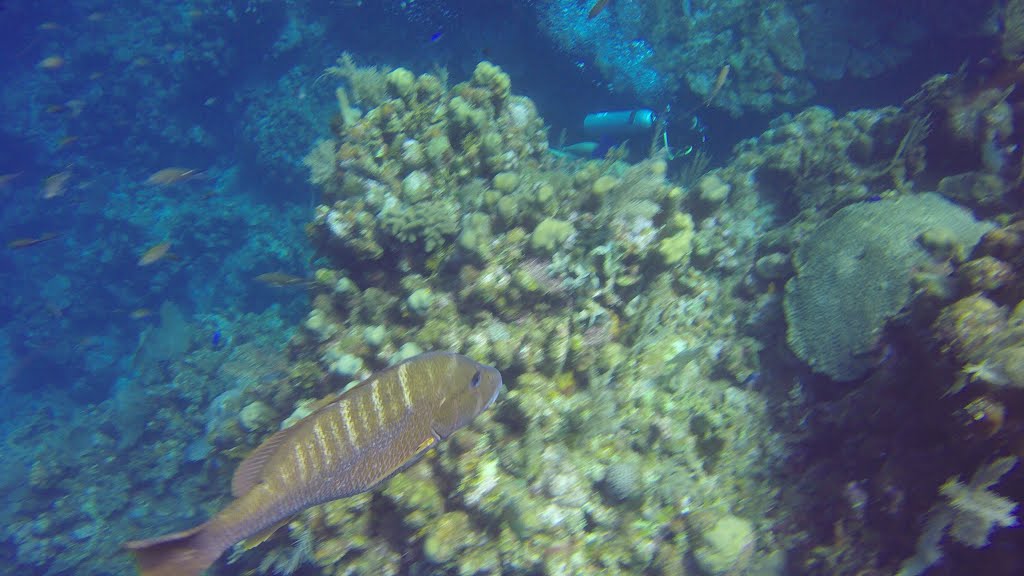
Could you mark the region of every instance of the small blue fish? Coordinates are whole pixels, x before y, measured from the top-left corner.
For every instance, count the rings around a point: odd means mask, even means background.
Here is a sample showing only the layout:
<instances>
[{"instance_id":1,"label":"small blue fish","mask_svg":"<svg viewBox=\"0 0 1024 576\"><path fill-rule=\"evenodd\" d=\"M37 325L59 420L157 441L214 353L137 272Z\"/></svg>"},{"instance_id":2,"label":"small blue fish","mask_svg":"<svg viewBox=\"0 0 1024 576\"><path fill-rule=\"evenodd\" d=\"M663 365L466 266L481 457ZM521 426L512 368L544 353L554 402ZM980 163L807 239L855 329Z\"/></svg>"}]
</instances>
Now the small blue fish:
<instances>
[{"instance_id":1,"label":"small blue fish","mask_svg":"<svg viewBox=\"0 0 1024 576\"><path fill-rule=\"evenodd\" d=\"M430 38L430 43L435 43L439 41L443 36L444 35L444 31L442 30L438 30L432 34Z\"/></svg>"},{"instance_id":2,"label":"small blue fish","mask_svg":"<svg viewBox=\"0 0 1024 576\"><path fill-rule=\"evenodd\" d=\"M223 345L223 340L221 331L218 328L213 334L211 340L211 346L215 349L220 349Z\"/></svg>"},{"instance_id":3,"label":"small blue fish","mask_svg":"<svg viewBox=\"0 0 1024 576\"><path fill-rule=\"evenodd\" d=\"M883 199L880 195L875 194L868 197L865 201L868 202L877 202Z\"/></svg>"}]
</instances>

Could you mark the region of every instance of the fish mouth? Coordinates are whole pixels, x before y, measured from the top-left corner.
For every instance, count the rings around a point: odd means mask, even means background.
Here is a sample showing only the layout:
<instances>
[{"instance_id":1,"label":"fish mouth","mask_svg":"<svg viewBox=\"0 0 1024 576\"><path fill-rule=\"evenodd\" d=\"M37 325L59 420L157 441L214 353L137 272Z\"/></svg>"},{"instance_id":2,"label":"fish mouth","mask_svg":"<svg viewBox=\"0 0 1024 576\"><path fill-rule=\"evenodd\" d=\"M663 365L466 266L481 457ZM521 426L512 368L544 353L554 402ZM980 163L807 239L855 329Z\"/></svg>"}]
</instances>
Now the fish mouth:
<instances>
[{"instance_id":1,"label":"fish mouth","mask_svg":"<svg viewBox=\"0 0 1024 576\"><path fill-rule=\"evenodd\" d=\"M485 402L480 411L482 412L490 407L496 400L502 388L504 388L504 384L502 379L500 373L496 373L496 377L498 381L490 398Z\"/></svg>"}]
</instances>

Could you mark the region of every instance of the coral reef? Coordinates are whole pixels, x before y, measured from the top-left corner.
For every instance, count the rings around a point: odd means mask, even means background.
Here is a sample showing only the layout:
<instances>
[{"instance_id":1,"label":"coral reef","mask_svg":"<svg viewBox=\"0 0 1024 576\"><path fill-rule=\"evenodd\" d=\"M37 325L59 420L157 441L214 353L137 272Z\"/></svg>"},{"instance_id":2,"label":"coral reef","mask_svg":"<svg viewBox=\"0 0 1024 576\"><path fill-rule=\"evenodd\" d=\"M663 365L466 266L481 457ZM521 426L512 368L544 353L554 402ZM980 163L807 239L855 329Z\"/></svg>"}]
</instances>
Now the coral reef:
<instances>
[{"instance_id":1,"label":"coral reef","mask_svg":"<svg viewBox=\"0 0 1024 576\"><path fill-rule=\"evenodd\" d=\"M729 186L733 195L755 194L774 207L779 218L784 221L799 215L828 214L852 202L870 200L896 190L908 190L908 182L927 168L923 144L931 129L928 112L893 108L854 111L838 118L827 108L811 107L793 116L783 115L773 121L769 129L759 137L738 143L734 151L735 157L727 166L708 175Z\"/></svg>"},{"instance_id":2,"label":"coral reef","mask_svg":"<svg viewBox=\"0 0 1024 576\"><path fill-rule=\"evenodd\" d=\"M383 91L352 89L369 108L356 119L336 120L336 140L317 144L307 163L327 202L319 207L308 233L324 258L304 331L291 342L293 351L335 375L288 401L268 404L277 411L332 392L348 381L416 350L438 348L461 351L503 370L510 390L494 409L423 463L398 476L373 495L336 502L308 511L300 521L314 532L313 562L325 573L400 573L414 565L467 574L499 569L512 572L596 573L610 569L640 571L656 565L671 573L687 569L690 541L703 543L708 565L721 572L759 564L773 540L757 523L743 520L740 534L731 514L758 519L771 503L772 487L740 471L774 466L758 456L773 451L762 398L735 386L757 371L756 344L737 333L735 323L708 314L708 302L739 305L729 294L759 225L744 211L727 211L728 185L711 182L691 202L718 217L699 223L684 208L690 195L666 181L666 163L658 157L632 166L613 161L561 161L547 154L546 134L530 100L512 94L508 77L493 64L480 63L469 81L446 88L442 78L399 70L350 69L344 79L384 86ZM722 236L715 232L732 220L748 221L747 232ZM387 543L405 539L412 555ZM680 522L699 509L700 522ZM620 437L613 430L636 431Z\"/></svg>"},{"instance_id":3,"label":"coral reef","mask_svg":"<svg viewBox=\"0 0 1024 576\"><path fill-rule=\"evenodd\" d=\"M772 112L809 100L820 87L834 81L873 78L898 68L912 56L914 48L931 39L969 34L992 36L994 31L982 15L987 11L976 4L969 10L959 3L945 0L936 5L914 5L895 11L883 2L867 1L855 5L834 0L761 2L753 0L706 1L702 0L637 2L627 1L613 2L595 19L587 20L586 8L571 0L552 0L539 3L540 19L546 31L571 58L593 62L612 90L632 94L649 106L661 106L684 87L693 105L702 101L737 115L745 111ZM1019 2L1009 2L1004 11L1003 53L1008 60L1019 51ZM725 88L716 91L716 77L725 64L732 70ZM1003 7L988 0L983 3L994 12Z\"/></svg>"},{"instance_id":4,"label":"coral reef","mask_svg":"<svg viewBox=\"0 0 1024 576\"><path fill-rule=\"evenodd\" d=\"M136 356L148 359L135 372L118 383L111 398L77 412L61 413L44 405L25 425L4 437L14 471L25 467L26 486L10 501L14 520L3 528L3 537L12 549L9 566L46 566L55 573L131 573L130 561L120 553L120 542L135 533L165 529L168 523L202 519L219 506L218 495L227 493L226 471L279 422L241 420L244 405L254 402L272 405L278 377L302 389L299 367L290 369L280 350L279 333L270 328L282 326L273 311L238 319L238 335L232 348L211 349L202 336L212 319L186 318L172 305L166 305L163 324L143 338ZM146 498L136 497L144 489Z\"/></svg>"},{"instance_id":5,"label":"coral reef","mask_svg":"<svg viewBox=\"0 0 1024 576\"><path fill-rule=\"evenodd\" d=\"M741 143L736 160L716 173L734 187L729 198L740 198L751 189L776 197L775 211L793 220L764 238L752 275L751 285L762 287L789 278L785 297L790 347L813 368L830 374L827 382L803 377L793 393L820 397L808 417L807 445L838 454L844 469L858 468L858 477L833 486L834 500L843 512L833 515L820 544L804 552L801 568L811 574L856 573L864 569L897 572L885 551L906 557L901 573L918 574L940 559L959 567L973 562L956 546L939 547L950 526L955 540L997 555L989 539L1016 538L997 529L1014 523L1010 512L1022 495L1014 489L1005 497L983 492L1003 474L1010 474L1021 444L1020 347L1019 308L1022 296L1019 216L1020 156L1010 143L1018 130L1007 111L1020 104L1004 84L1016 75L995 69L975 77L963 72L931 79L899 109L856 112L838 121L850 127L843 150L826 169L773 171L779 160L768 136L807 121L804 112L760 137L751 153L773 159L767 167L750 163ZM886 248L880 255L900 261L901 269L877 279L838 283L846 261L856 270L872 261L872 248L915 219L903 215L894 227L889 214L873 216L865 234L850 226L850 234L831 238L823 233L850 213L885 206L920 198L907 193L935 190L962 208L937 199L976 229L966 243L948 230L926 226L906 235L903 242L910 252ZM859 344L841 344L821 325L800 336L794 298L810 253L831 272L831 279L849 291L827 297L827 281L802 296L830 303L811 318L835 318L833 308L881 305L880 291L900 286L901 297L886 320L865 331L854 328L871 315L862 308L842 314L839 332L869 335ZM837 395L833 380L846 379L843 369L814 357L812 349L831 359L826 350L841 350L854 387ZM866 133L871 142L882 142L888 132L889 149L875 162L857 161L875 146L860 147ZM823 193L807 200L777 195L807 182L822 186ZM896 538L881 548L873 539L902 532L919 538ZM975 225L964 207L1001 225ZM773 299L764 297L763 322L773 322ZM810 477L795 480L804 487L829 481L813 472ZM888 431L925 441L881 440ZM978 486L956 479L974 471ZM868 446L886 444L882 458ZM800 137L778 152L799 148ZM827 136L818 140L820 146L833 145ZM815 438L844 438L834 443ZM859 115L861 123L845 124Z\"/></svg>"},{"instance_id":6,"label":"coral reef","mask_svg":"<svg viewBox=\"0 0 1024 576\"><path fill-rule=\"evenodd\" d=\"M70 242L62 251L95 255L50 274L15 302L31 350L74 350L110 388L70 413L41 404L4 438L12 464L1 480L11 494L0 559L20 572L130 573L116 543L201 521L227 497L230 470L261 441L374 370L429 349L457 350L502 369L508 387L492 412L374 492L308 510L254 552L238 553L225 573L382 574L604 574L835 574L894 573L921 541L930 565L943 552L955 572L967 564L958 545L936 548L945 533L1001 561L1014 552L1013 502L1022 499L1013 458L1022 440L1024 226L1021 222L1018 70L1001 68L937 77L901 106L837 114L821 106L778 117L765 134L738 144L730 161L705 174L701 164L675 181L668 159L656 151L641 161L563 159L549 154L545 125L531 100L515 93L507 71L484 61L462 83L450 84L446 73L361 65L345 55L322 75L298 68L272 89L238 90L251 154L276 180L291 181L302 164L320 195L305 231L316 253L312 266L260 316L177 312L218 300L267 302L266 287L243 288L258 267L298 268L307 255L282 223L282 210L241 201L112 185L97 229L123 243L95 248ZM734 112L772 109L808 98L819 80L877 75L896 66L909 48L956 13L937 9L926 21L895 25L889 12L868 23L857 8L828 1L749 3L621 1L584 27L585 47L616 81L654 101L685 83L696 100ZM152 271L142 287L103 281L102 291L148 295L155 309L174 287L193 296L141 324L133 374L107 379L119 357L104 344L75 343L68 328L94 293L80 289L81 269L129 252L123 222L136 222L135 240L174 238L189 258ZM125 42L172 71L165 80L106 44L149 95L130 105L123 94L90 92L72 70L67 85L88 92L87 104L161 127L159 136L180 146L210 147L211 134L158 118L174 96L175 58L225 71L226 44L210 35L204 43L158 56L152 42ZM189 15L171 28L220 30L233 17L272 37L271 56L287 55L305 35L322 39L325 27L294 16L303 1L251 4L237 14L203 2L211 18ZM572 43L564 25L584 12L578 2L564 1L548 19ZM81 127L100 141L124 134L83 120ZM338 110L330 122L311 122L326 98ZM15 339L5 339L12 371L22 369ZM216 168L205 177L244 182L234 169ZM186 265L230 277L222 283L203 273L182 280ZM61 97L56 80L36 95L45 100ZM290 330L287 308L302 310L306 319ZM921 519L933 508L944 512L921 533ZM632 23L608 36L610 18ZM1019 2L1008 2L1004 22L1016 17ZM144 144L140 158L165 158ZM1015 51L1008 24L1002 50ZM835 18L853 22L838 36ZM307 102L306 87L327 90Z\"/></svg>"}]
</instances>

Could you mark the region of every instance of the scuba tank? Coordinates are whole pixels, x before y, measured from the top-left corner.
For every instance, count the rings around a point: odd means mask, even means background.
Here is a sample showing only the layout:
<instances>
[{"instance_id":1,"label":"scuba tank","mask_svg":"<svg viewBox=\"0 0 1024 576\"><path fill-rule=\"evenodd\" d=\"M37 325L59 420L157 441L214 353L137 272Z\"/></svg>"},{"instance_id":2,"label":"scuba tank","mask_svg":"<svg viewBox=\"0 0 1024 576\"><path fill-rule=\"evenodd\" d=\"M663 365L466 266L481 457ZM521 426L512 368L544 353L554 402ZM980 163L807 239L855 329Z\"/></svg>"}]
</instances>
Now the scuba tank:
<instances>
[{"instance_id":1,"label":"scuba tank","mask_svg":"<svg viewBox=\"0 0 1024 576\"><path fill-rule=\"evenodd\" d=\"M658 137L662 140L670 158L688 155L705 147L707 142L706 126L699 117L689 112L683 116L689 121L680 126L673 121L674 117L670 108L666 107L665 113L661 116L649 109L641 109L593 113L586 116L583 123L583 132L585 137L599 141L594 157L602 157L607 150L608 144L638 136L653 136L656 129L660 131ZM677 129L676 142L669 143L669 128Z\"/></svg>"},{"instance_id":2,"label":"scuba tank","mask_svg":"<svg viewBox=\"0 0 1024 576\"><path fill-rule=\"evenodd\" d=\"M650 133L657 123L658 117L656 113L648 109L602 112L588 114L585 118L583 124L583 133L588 138L599 138L603 136L625 137Z\"/></svg>"}]
</instances>

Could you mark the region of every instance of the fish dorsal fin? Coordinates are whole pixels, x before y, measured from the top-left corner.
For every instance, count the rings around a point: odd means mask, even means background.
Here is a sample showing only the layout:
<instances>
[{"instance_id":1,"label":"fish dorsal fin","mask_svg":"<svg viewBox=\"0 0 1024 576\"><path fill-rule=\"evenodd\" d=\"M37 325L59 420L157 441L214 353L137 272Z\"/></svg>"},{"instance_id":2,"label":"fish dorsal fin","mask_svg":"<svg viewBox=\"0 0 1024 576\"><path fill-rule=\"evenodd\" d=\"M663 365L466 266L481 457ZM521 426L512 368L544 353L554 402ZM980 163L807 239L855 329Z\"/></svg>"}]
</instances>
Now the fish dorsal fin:
<instances>
[{"instance_id":1,"label":"fish dorsal fin","mask_svg":"<svg viewBox=\"0 0 1024 576\"><path fill-rule=\"evenodd\" d=\"M277 432L269 437L260 445L245 459L239 465L232 478L232 495L237 498L242 496L249 491L261 481L265 465L284 441L291 436L294 426Z\"/></svg>"},{"instance_id":2,"label":"fish dorsal fin","mask_svg":"<svg viewBox=\"0 0 1024 576\"><path fill-rule=\"evenodd\" d=\"M322 409L339 399L340 394L332 393L317 401L313 402L310 406L311 414L318 412Z\"/></svg>"}]
</instances>

